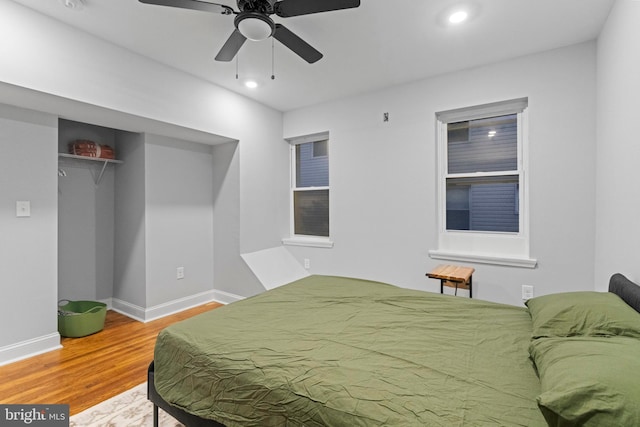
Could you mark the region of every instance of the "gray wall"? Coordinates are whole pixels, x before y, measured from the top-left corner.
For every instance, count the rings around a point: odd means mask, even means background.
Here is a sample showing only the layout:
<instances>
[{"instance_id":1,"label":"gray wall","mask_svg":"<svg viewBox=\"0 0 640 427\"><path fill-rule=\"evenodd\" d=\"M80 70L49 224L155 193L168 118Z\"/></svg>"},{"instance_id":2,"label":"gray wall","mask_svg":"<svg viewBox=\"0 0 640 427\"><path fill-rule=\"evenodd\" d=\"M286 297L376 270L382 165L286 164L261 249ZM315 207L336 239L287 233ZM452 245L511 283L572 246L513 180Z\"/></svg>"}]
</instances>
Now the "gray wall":
<instances>
[{"instance_id":1,"label":"gray wall","mask_svg":"<svg viewBox=\"0 0 640 427\"><path fill-rule=\"evenodd\" d=\"M438 246L437 220L435 112L524 97L529 98L529 161L531 257L538 259L538 267L533 269L477 264L474 279L475 296L482 299L521 305L521 284L534 285L536 294L593 288L595 196L596 45L592 42L520 58L479 68L453 73L342 100L285 113L284 136L288 138L325 131L330 132L331 236L335 244L333 248L288 247L298 260L311 259L311 272L353 276L385 281L412 288L439 291L439 282L425 278L425 273L444 261L429 259L428 251ZM389 112L390 122L383 122L383 112Z\"/></svg>"},{"instance_id":2,"label":"gray wall","mask_svg":"<svg viewBox=\"0 0 640 427\"><path fill-rule=\"evenodd\" d=\"M241 251L240 231L241 227L240 156L240 143L232 142L213 147L213 162L214 202L213 208L214 240L214 282L216 290L230 294L232 299L228 299L224 302L231 302L235 296L250 296L264 291L263 287L240 256L241 253L249 251ZM265 227L268 227L268 220L263 222Z\"/></svg>"},{"instance_id":3,"label":"gray wall","mask_svg":"<svg viewBox=\"0 0 640 427\"><path fill-rule=\"evenodd\" d=\"M146 257L145 211L145 152L144 135L126 132L118 132L118 156L124 163L119 165L115 180L115 241L114 270L114 281L113 298L144 308L146 304L146 272L145 261Z\"/></svg>"},{"instance_id":4,"label":"gray wall","mask_svg":"<svg viewBox=\"0 0 640 427\"><path fill-rule=\"evenodd\" d=\"M153 135L145 135L145 225L146 247L146 307L150 307L207 291L213 290L213 170L212 147ZM185 279L176 280L176 267L185 267Z\"/></svg>"},{"instance_id":5,"label":"gray wall","mask_svg":"<svg viewBox=\"0 0 640 427\"><path fill-rule=\"evenodd\" d=\"M640 2L620 0L615 3L598 42L598 103L597 196L596 249L595 276L597 290L605 290L610 276L616 272L620 272L640 284L640 181L637 170L640 159L637 124L640 107L640 58L636 44L640 37Z\"/></svg>"},{"instance_id":6,"label":"gray wall","mask_svg":"<svg viewBox=\"0 0 640 427\"><path fill-rule=\"evenodd\" d=\"M41 339L44 349L58 344L56 311L57 303L57 117L0 104L0 270L3 274L0 284L0 362L32 351L27 341L36 338ZM16 218L16 201L31 201L31 216L27 218Z\"/></svg>"}]
</instances>

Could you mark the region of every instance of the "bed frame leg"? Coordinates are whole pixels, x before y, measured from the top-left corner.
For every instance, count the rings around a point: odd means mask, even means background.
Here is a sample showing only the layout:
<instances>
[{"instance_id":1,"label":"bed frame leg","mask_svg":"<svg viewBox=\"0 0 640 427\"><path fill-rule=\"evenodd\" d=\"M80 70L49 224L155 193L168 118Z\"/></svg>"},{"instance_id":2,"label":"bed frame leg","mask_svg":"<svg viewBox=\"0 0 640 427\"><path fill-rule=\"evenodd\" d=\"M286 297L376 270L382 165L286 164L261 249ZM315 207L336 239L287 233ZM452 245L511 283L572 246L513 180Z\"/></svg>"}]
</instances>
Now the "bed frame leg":
<instances>
[{"instance_id":1,"label":"bed frame leg","mask_svg":"<svg viewBox=\"0 0 640 427\"><path fill-rule=\"evenodd\" d=\"M153 406L153 425L154 427L158 427L159 425L158 407L155 403Z\"/></svg>"}]
</instances>

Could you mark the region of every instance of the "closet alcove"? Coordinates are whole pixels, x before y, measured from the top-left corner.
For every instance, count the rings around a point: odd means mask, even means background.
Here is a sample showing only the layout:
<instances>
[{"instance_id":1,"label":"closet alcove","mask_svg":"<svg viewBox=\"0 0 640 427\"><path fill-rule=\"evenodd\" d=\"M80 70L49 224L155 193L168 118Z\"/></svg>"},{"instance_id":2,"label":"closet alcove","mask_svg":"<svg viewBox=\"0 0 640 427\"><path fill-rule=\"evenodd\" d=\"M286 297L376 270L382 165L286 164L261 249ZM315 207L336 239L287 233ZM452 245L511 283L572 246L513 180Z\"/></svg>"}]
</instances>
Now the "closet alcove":
<instances>
[{"instance_id":1,"label":"closet alcove","mask_svg":"<svg viewBox=\"0 0 640 427\"><path fill-rule=\"evenodd\" d=\"M58 130L58 298L72 300L91 300L109 302L114 293L115 249L115 235L117 224L115 210L116 178L117 168L124 164L121 151L122 139L130 137L130 133L118 130L59 118ZM68 145L75 140L88 140L108 145L115 150L116 162L70 155Z\"/></svg>"},{"instance_id":2,"label":"closet alcove","mask_svg":"<svg viewBox=\"0 0 640 427\"><path fill-rule=\"evenodd\" d=\"M216 163L221 165L220 174L214 175L214 146L152 133L138 133L67 120L59 119L58 128L58 299L99 301L128 316L144 321L211 300L213 278L214 194L218 194L213 181L223 183L228 166L223 163L233 158L236 144L221 147ZM88 140L113 147L117 163L68 156L68 144L77 140ZM178 278L178 268L187 273Z\"/></svg>"}]
</instances>

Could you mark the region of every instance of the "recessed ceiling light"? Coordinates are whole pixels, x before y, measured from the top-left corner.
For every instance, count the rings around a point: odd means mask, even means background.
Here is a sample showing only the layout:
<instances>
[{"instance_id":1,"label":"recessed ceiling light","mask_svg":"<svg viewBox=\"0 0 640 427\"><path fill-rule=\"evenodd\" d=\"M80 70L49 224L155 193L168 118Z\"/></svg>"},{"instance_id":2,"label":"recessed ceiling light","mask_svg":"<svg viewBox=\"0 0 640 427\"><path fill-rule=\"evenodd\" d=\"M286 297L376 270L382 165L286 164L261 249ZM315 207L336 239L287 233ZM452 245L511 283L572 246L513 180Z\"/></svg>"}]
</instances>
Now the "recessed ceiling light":
<instances>
[{"instance_id":1,"label":"recessed ceiling light","mask_svg":"<svg viewBox=\"0 0 640 427\"><path fill-rule=\"evenodd\" d=\"M258 87L258 83L257 82L252 80L249 80L245 82L245 85L247 88L254 89Z\"/></svg>"},{"instance_id":2,"label":"recessed ceiling light","mask_svg":"<svg viewBox=\"0 0 640 427\"><path fill-rule=\"evenodd\" d=\"M466 20L468 18L468 14L467 12L463 10L458 10L460 11L453 12L449 17L449 22L453 24L457 24L462 22Z\"/></svg>"}]
</instances>

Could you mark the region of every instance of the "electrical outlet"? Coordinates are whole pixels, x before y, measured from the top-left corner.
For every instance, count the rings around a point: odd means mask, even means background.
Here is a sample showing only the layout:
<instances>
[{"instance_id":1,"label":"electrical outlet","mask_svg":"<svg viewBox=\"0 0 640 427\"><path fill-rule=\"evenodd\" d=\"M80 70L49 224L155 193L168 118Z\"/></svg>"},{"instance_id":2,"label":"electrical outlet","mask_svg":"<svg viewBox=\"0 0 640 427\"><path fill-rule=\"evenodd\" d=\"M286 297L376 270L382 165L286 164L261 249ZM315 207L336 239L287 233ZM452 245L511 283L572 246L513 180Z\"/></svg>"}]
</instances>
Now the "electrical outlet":
<instances>
[{"instance_id":1,"label":"electrical outlet","mask_svg":"<svg viewBox=\"0 0 640 427\"><path fill-rule=\"evenodd\" d=\"M306 269L310 269L310 259L306 258L304 260L304 268Z\"/></svg>"},{"instance_id":2,"label":"electrical outlet","mask_svg":"<svg viewBox=\"0 0 640 427\"><path fill-rule=\"evenodd\" d=\"M176 271L176 278L179 279L184 279L185 275L185 271L184 267L178 267Z\"/></svg>"},{"instance_id":3,"label":"electrical outlet","mask_svg":"<svg viewBox=\"0 0 640 427\"><path fill-rule=\"evenodd\" d=\"M526 300L530 299L534 297L534 286L530 285L522 285L522 300Z\"/></svg>"}]
</instances>

